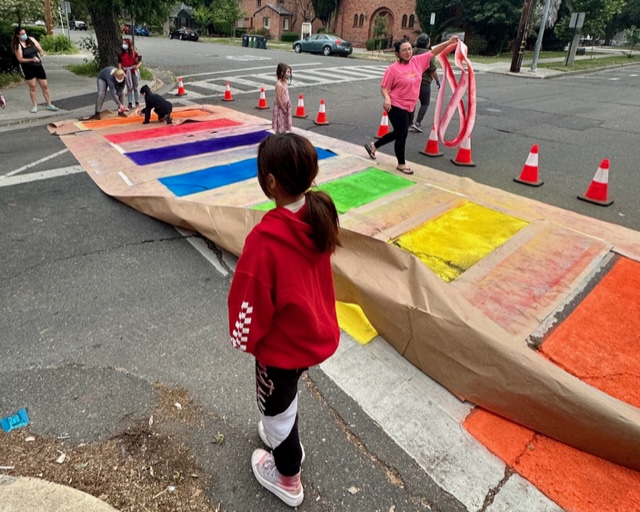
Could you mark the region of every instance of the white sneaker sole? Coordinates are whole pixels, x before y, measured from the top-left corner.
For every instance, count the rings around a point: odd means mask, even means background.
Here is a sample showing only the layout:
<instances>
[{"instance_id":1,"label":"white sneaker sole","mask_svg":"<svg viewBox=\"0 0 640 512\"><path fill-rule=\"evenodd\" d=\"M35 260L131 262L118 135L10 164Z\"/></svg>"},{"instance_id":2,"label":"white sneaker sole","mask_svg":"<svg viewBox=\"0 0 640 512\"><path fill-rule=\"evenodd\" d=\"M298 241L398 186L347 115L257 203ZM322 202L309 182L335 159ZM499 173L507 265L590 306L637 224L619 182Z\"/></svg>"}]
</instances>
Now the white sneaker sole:
<instances>
[{"instance_id":1,"label":"white sneaker sole","mask_svg":"<svg viewBox=\"0 0 640 512\"><path fill-rule=\"evenodd\" d=\"M266 437L266 435L264 431L264 426L262 421L258 421L258 430L259 436L264 445L271 449L272 449L272 447L268 441ZM301 464L305 461L306 455L303 445L300 442L301 452L302 450Z\"/></svg>"},{"instance_id":2,"label":"white sneaker sole","mask_svg":"<svg viewBox=\"0 0 640 512\"><path fill-rule=\"evenodd\" d=\"M304 499L304 491L302 487L300 493L295 495L286 492L282 489L264 478L257 469L259 462L263 455L264 450L255 450L252 455L251 464L254 475L257 481L265 488L274 494L286 504L291 507L297 507L301 505Z\"/></svg>"}]
</instances>

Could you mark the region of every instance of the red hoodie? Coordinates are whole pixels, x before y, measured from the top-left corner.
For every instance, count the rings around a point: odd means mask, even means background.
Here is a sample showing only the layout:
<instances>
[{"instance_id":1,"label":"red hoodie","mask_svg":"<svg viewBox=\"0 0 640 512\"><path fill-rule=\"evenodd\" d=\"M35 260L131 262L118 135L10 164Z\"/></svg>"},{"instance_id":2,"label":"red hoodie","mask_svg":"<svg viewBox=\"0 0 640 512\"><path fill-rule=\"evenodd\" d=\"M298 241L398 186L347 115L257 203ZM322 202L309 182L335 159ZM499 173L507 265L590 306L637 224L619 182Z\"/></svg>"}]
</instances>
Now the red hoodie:
<instances>
[{"instance_id":1,"label":"red hoodie","mask_svg":"<svg viewBox=\"0 0 640 512\"><path fill-rule=\"evenodd\" d=\"M307 210L305 206L296 213L282 207L269 211L248 236L234 276L228 298L229 326L232 343L235 347L254 355L261 364L286 369L304 368L321 363L333 354L337 348L340 334L335 309L335 296L329 252L319 253L311 239L311 226L306 222Z\"/></svg>"}]
</instances>

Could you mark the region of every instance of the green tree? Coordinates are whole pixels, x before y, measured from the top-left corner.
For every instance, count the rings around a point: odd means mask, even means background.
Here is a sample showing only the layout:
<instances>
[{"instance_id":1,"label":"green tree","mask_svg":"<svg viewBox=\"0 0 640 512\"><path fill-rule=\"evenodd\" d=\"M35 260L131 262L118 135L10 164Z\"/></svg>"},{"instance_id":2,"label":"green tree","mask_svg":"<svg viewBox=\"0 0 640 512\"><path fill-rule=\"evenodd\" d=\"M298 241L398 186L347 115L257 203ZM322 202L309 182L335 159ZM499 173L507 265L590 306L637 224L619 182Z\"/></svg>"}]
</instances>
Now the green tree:
<instances>
[{"instance_id":1,"label":"green tree","mask_svg":"<svg viewBox=\"0 0 640 512\"><path fill-rule=\"evenodd\" d=\"M632 54L633 48L640 43L640 29L634 26L633 26L625 31L626 42L631 45L630 46L628 57L631 58Z\"/></svg>"},{"instance_id":2,"label":"green tree","mask_svg":"<svg viewBox=\"0 0 640 512\"><path fill-rule=\"evenodd\" d=\"M169 12L174 0L127 0L126 5L124 0L75 0L73 5L86 10L91 17L91 21L95 30L98 50L99 68L117 64L117 55L120 49L121 37L119 22L119 17L126 9L133 20L139 23L148 23L155 19L164 19Z\"/></svg>"},{"instance_id":3,"label":"green tree","mask_svg":"<svg viewBox=\"0 0 640 512\"><path fill-rule=\"evenodd\" d=\"M381 38L386 37L387 31L388 30L387 25L388 19L386 15L376 15L374 22L373 34L377 41L376 42L377 49L381 49Z\"/></svg>"},{"instance_id":4,"label":"green tree","mask_svg":"<svg viewBox=\"0 0 640 512\"><path fill-rule=\"evenodd\" d=\"M218 0L215 4L213 11L214 23L219 26L223 26L228 30L230 35L234 35L234 26L236 21L244 16L244 12L240 3L239 0Z\"/></svg>"},{"instance_id":5,"label":"green tree","mask_svg":"<svg viewBox=\"0 0 640 512\"><path fill-rule=\"evenodd\" d=\"M199 27L204 28L206 31L207 35L209 35L209 28L214 22L214 12L211 7L202 5L194 10L192 14L197 23Z\"/></svg>"},{"instance_id":6,"label":"green tree","mask_svg":"<svg viewBox=\"0 0 640 512\"><path fill-rule=\"evenodd\" d=\"M458 18L458 25L461 21L462 3L449 0L416 0L416 15L422 28L430 33L432 43L439 41L441 34L449 27L455 25ZM431 13L435 13L435 24L432 29L430 23Z\"/></svg>"},{"instance_id":7,"label":"green tree","mask_svg":"<svg viewBox=\"0 0 640 512\"><path fill-rule=\"evenodd\" d=\"M44 5L42 0L0 0L0 19L18 24L20 26L24 24L25 20L44 19Z\"/></svg>"},{"instance_id":8,"label":"green tree","mask_svg":"<svg viewBox=\"0 0 640 512\"><path fill-rule=\"evenodd\" d=\"M328 28L330 20L336 8L337 4L337 0L312 0L312 3L316 18L321 20L322 23L325 28Z\"/></svg>"}]
</instances>

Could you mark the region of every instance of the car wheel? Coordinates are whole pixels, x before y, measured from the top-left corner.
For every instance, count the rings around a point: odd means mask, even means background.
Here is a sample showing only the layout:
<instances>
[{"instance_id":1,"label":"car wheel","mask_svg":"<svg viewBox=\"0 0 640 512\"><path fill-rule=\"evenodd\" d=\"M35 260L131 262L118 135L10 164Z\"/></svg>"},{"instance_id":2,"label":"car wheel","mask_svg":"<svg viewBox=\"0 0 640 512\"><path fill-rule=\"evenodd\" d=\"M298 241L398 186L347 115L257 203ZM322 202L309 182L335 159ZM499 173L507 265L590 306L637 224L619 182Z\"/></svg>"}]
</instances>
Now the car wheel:
<instances>
[{"instance_id":1,"label":"car wheel","mask_svg":"<svg viewBox=\"0 0 640 512\"><path fill-rule=\"evenodd\" d=\"M173 40L171 39L173 39L173 35L171 32L169 35L169 39Z\"/></svg>"},{"instance_id":2,"label":"car wheel","mask_svg":"<svg viewBox=\"0 0 640 512\"><path fill-rule=\"evenodd\" d=\"M331 55L331 48L329 46L325 46L323 49L323 53L326 57L327 56Z\"/></svg>"},{"instance_id":3,"label":"car wheel","mask_svg":"<svg viewBox=\"0 0 640 512\"><path fill-rule=\"evenodd\" d=\"M194 40L196 43L198 41L198 37L197 36Z\"/></svg>"},{"instance_id":4,"label":"car wheel","mask_svg":"<svg viewBox=\"0 0 640 512\"><path fill-rule=\"evenodd\" d=\"M300 44L296 44L295 46L294 44L294 49L295 53L301 53L302 49L302 48Z\"/></svg>"}]
</instances>

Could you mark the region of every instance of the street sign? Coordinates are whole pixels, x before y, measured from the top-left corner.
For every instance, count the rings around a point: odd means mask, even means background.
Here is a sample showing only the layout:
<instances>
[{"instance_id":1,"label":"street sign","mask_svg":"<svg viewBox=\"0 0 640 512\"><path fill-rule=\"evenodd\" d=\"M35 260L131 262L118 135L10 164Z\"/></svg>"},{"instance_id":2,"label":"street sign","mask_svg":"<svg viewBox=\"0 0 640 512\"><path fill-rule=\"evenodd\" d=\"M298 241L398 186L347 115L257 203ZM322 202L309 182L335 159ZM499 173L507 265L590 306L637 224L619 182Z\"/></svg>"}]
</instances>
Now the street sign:
<instances>
[{"instance_id":1,"label":"street sign","mask_svg":"<svg viewBox=\"0 0 640 512\"><path fill-rule=\"evenodd\" d=\"M65 15L67 15L71 13L71 5L69 1L63 1L62 4L62 10Z\"/></svg>"},{"instance_id":2,"label":"street sign","mask_svg":"<svg viewBox=\"0 0 640 512\"><path fill-rule=\"evenodd\" d=\"M575 12L571 14L569 25L569 28L574 28L578 29L583 27L585 17L585 13L583 12L577 13Z\"/></svg>"},{"instance_id":3,"label":"street sign","mask_svg":"<svg viewBox=\"0 0 640 512\"><path fill-rule=\"evenodd\" d=\"M430 25L435 25L435 21L436 13L434 13L432 12L430 16Z\"/></svg>"}]
</instances>

